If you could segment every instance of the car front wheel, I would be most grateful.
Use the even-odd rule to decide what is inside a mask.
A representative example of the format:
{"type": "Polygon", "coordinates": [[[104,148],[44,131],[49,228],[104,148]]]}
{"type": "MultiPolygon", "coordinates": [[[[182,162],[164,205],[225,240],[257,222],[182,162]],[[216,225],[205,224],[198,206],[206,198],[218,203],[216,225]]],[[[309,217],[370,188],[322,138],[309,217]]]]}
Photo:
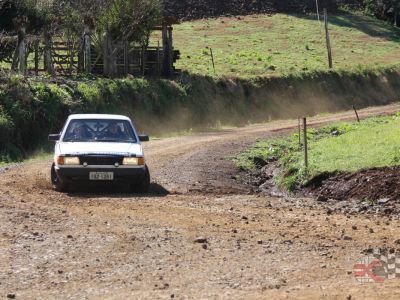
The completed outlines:
{"type": "Polygon", "coordinates": [[[58,175],[55,169],[55,165],[54,162],[51,168],[51,178],[52,188],[54,191],[61,192],[66,192],[68,187],[67,180],[64,178],[58,175]]]}
{"type": "Polygon", "coordinates": [[[143,194],[148,192],[150,187],[150,173],[148,168],[146,165],[145,170],[145,174],[141,182],[140,183],[136,183],[131,185],[131,190],[134,192],[143,194]]]}

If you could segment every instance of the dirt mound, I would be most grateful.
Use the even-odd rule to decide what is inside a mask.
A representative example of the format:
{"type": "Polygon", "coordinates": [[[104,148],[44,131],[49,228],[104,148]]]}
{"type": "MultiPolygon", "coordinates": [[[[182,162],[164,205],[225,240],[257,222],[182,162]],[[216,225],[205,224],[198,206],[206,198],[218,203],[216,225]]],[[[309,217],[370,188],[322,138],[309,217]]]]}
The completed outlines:
{"type": "MultiPolygon", "coordinates": [[[[164,3],[166,14],[175,16],[182,20],[198,19],[223,16],[240,15],[245,15],[257,13],[274,13],[278,12],[293,13],[301,13],[315,11],[315,0],[284,0],[286,1],[278,0],[236,0],[226,1],[204,0],[165,0],[164,3]]],[[[340,6],[345,5],[352,7],[362,5],[362,0],[324,0],[320,2],[321,9],[326,8],[330,11],[336,11],[340,6]]]]}
{"type": "Polygon", "coordinates": [[[318,207],[326,209],[328,215],[334,213],[342,213],[356,215],[363,213],[367,214],[390,215],[400,215],[400,166],[392,167],[368,169],[353,173],[323,173],[313,179],[307,186],[302,189],[297,190],[290,194],[285,193],[277,187],[275,177],[280,170],[276,162],[268,162],[268,164],[251,172],[241,172],[242,181],[249,186],[251,191],[257,194],[282,198],[289,203],[295,203],[300,207],[318,207]]]}
{"type": "Polygon", "coordinates": [[[400,199],[400,166],[377,168],[363,170],[353,173],[349,173],[323,174],[313,179],[310,183],[308,187],[313,194],[327,198],[339,200],[355,199],[366,200],[373,202],[379,201],[383,204],[390,201],[395,201],[400,199]]]}
{"type": "MultiPolygon", "coordinates": [[[[351,199],[362,200],[371,204],[383,204],[396,202],[400,202],[400,166],[388,167],[367,169],[352,173],[347,172],[323,173],[313,178],[304,188],[293,191],[296,196],[312,196],[319,199],[321,202],[325,202],[329,199],[342,201],[351,199]]],[[[276,187],[275,177],[279,171],[279,167],[276,161],[271,161],[263,166],[259,166],[254,170],[250,172],[242,174],[243,178],[247,185],[251,186],[253,191],[257,193],[265,193],[271,195],[276,195],[280,194],[276,187]]]]}

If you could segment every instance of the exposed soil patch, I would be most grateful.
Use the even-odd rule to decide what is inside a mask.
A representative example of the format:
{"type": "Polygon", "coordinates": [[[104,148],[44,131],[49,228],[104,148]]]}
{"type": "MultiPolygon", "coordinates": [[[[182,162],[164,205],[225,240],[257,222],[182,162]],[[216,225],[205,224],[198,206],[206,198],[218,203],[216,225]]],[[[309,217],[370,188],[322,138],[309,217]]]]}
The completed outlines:
{"type": "Polygon", "coordinates": [[[282,192],[278,188],[275,179],[276,176],[279,171],[279,167],[277,161],[265,161],[258,157],[254,159],[255,166],[256,164],[256,169],[250,172],[242,171],[238,176],[250,189],[254,193],[259,194],[263,194],[273,196],[283,196],[282,192]]]}
{"type": "MultiPolygon", "coordinates": [[[[294,192],[295,197],[311,197],[315,199],[319,205],[326,206],[331,211],[378,213],[383,214],[400,214],[400,166],[394,167],[388,167],[368,169],[352,173],[347,172],[331,173],[324,173],[312,179],[305,188],[294,192]]],[[[251,187],[254,192],[274,196],[281,196],[274,178],[279,169],[277,163],[273,161],[263,166],[258,165],[258,169],[248,174],[243,175],[244,181],[251,187]]]]}
{"type": "Polygon", "coordinates": [[[351,198],[366,200],[375,202],[379,201],[383,202],[396,201],[400,199],[400,166],[377,168],[363,170],[353,173],[323,174],[317,177],[309,184],[308,188],[312,194],[321,196],[338,200],[345,200],[351,198]]]}

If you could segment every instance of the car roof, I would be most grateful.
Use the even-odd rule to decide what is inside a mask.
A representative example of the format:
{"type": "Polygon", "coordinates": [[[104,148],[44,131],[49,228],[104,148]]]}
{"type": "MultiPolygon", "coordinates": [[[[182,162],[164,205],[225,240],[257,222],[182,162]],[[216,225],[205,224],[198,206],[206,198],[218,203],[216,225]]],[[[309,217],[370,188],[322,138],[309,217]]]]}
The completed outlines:
{"type": "Polygon", "coordinates": [[[125,120],[130,121],[130,118],[127,117],[122,115],[103,114],[102,114],[73,114],[75,115],[71,115],[67,118],[70,120],[72,120],[81,119],[79,120],[86,119],[97,119],[116,120],[125,120]]]}

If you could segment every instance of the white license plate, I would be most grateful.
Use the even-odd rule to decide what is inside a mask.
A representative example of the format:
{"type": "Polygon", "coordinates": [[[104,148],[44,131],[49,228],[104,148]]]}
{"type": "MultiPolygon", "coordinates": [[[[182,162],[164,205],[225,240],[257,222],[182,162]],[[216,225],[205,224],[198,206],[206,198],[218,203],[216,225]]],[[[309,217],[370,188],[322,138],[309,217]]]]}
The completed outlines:
{"type": "Polygon", "coordinates": [[[90,172],[89,176],[90,180],[105,181],[110,181],[114,180],[114,173],[112,172],[90,172]]]}

